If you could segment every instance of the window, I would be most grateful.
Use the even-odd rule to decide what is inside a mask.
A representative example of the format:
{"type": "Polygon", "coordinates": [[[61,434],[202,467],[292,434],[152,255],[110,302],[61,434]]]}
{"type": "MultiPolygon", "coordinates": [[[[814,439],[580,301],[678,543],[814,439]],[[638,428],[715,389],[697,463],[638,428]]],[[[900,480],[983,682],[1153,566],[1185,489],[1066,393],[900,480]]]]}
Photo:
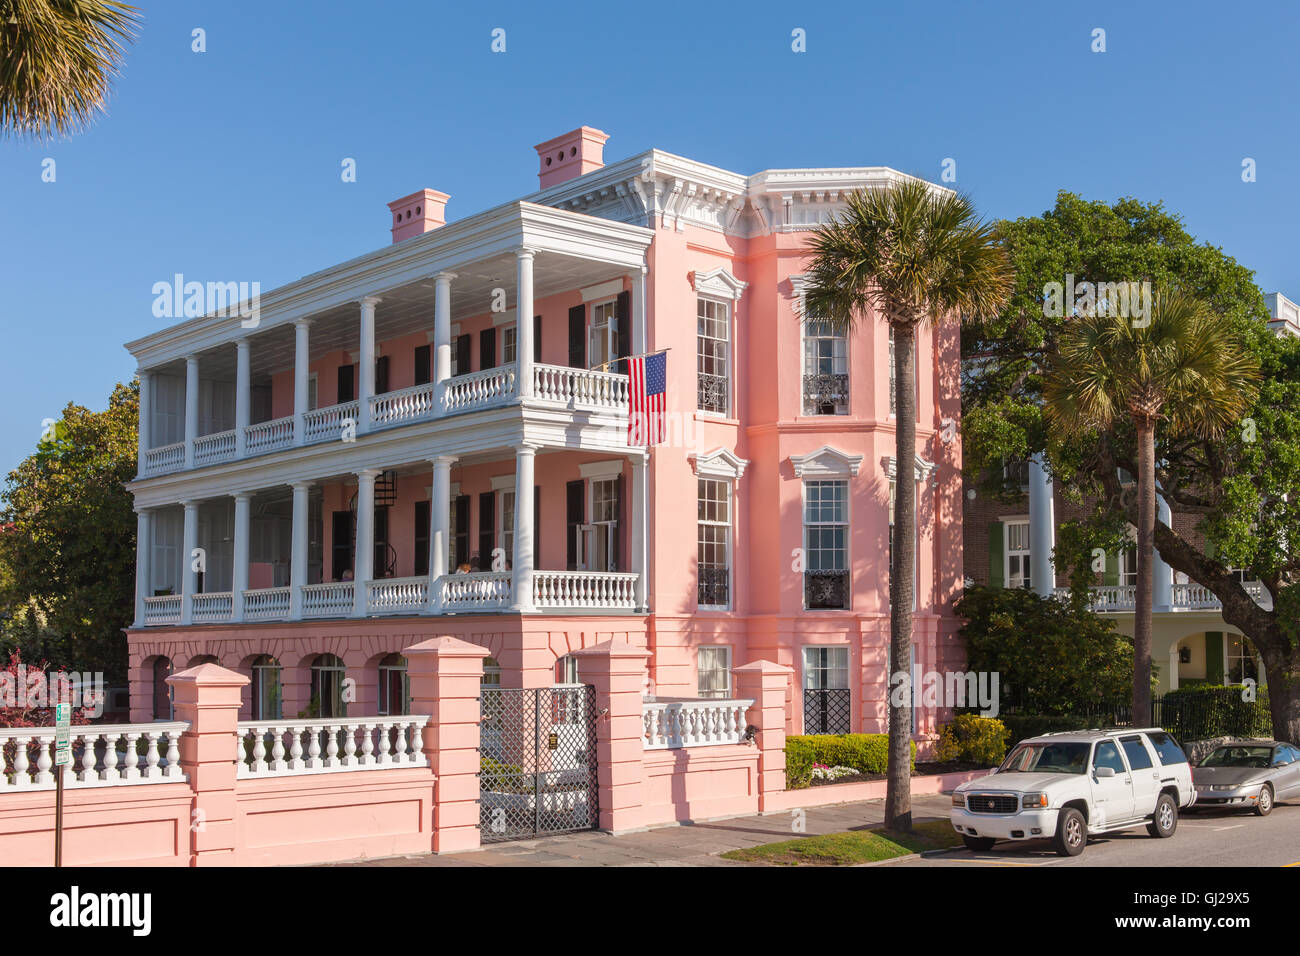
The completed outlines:
{"type": "MultiPolygon", "coordinates": [[[[886,543],[889,558],[888,565],[892,575],[893,569],[893,549],[896,503],[896,479],[891,479],[889,483],[888,526],[888,539],[886,543]]],[[[920,592],[922,585],[919,570],[920,548],[920,523],[919,516],[914,522],[913,611],[917,609],[920,592]]],[[[919,510],[920,498],[919,488],[924,486],[918,481],[918,493],[914,501],[919,510]]]]}
{"type": "Polygon", "coordinates": [[[1258,682],[1259,676],[1254,651],[1248,640],[1240,635],[1226,634],[1225,674],[1226,684],[1241,684],[1246,678],[1258,682]]]}
{"type": "Polygon", "coordinates": [[[851,732],[851,706],[848,679],[849,658],[847,646],[820,647],[810,646],[803,649],[803,716],[804,732],[810,734],[838,734],[851,732]]]}
{"type": "Polygon", "coordinates": [[[314,410],[318,408],[318,373],[311,373],[308,378],[307,407],[308,410],[314,410]]]}
{"type": "Polygon", "coordinates": [[[731,647],[700,647],[697,653],[697,693],[700,698],[728,698],[731,693],[731,647]]]}
{"type": "Polygon", "coordinates": [[[1108,767],[1114,770],[1117,775],[1123,774],[1127,772],[1118,748],[1114,742],[1108,740],[1099,742],[1096,746],[1093,765],[1094,769],[1108,767]]]}
{"type": "Polygon", "coordinates": [[[1181,763],[1187,763],[1187,756],[1175,739],[1167,733],[1161,732],[1154,732],[1147,735],[1156,752],[1161,764],[1166,766],[1181,763]]]}
{"type": "Polygon", "coordinates": [[[1030,525],[1028,521],[1011,521],[1005,523],[1005,536],[1006,544],[1004,578],[1007,587],[1016,588],[1031,588],[1030,555],[1030,525]]]}
{"type": "Polygon", "coordinates": [[[1144,744],[1138,735],[1122,737],[1120,741],[1130,766],[1133,770],[1141,770],[1151,768],[1153,764],[1144,744]]]}
{"type": "Polygon", "coordinates": [[[500,495],[500,510],[501,516],[498,546],[503,550],[507,568],[513,568],[513,552],[515,509],[515,490],[501,490],[500,495]]]}
{"type": "Polygon", "coordinates": [[[171,687],[165,680],[171,675],[172,667],[170,659],[163,657],[156,657],[153,664],[153,720],[174,720],[174,707],[171,687]]]}
{"type": "Polygon", "coordinates": [[[502,364],[513,364],[516,360],[517,326],[509,326],[503,330],[502,341],[502,364]]]}
{"type": "Polygon", "coordinates": [[[1003,477],[1005,483],[1027,493],[1029,486],[1029,461],[1025,459],[1006,459],[1003,463],[1003,477]]]}
{"type": "Polygon", "coordinates": [[[618,540],[617,536],[619,511],[618,479],[593,480],[591,482],[592,522],[593,530],[590,569],[600,571],[613,571],[618,569],[618,540]]]}
{"type": "Polygon", "coordinates": [[[698,409],[727,415],[730,409],[729,402],[729,307],[724,303],[698,297],[697,302],[697,383],[698,409]]]}
{"type": "Polygon", "coordinates": [[[483,673],[481,679],[481,686],[488,687],[500,687],[501,681],[501,667],[495,658],[491,657],[486,657],[483,661],[483,673]]]}
{"type": "Polygon", "coordinates": [[[590,368],[598,368],[609,371],[605,366],[616,358],[618,339],[618,320],[616,299],[592,306],[589,334],[588,361],[590,368]]]}
{"type": "Polygon", "coordinates": [[[1137,552],[1135,548],[1125,548],[1119,554],[1119,569],[1118,582],[1121,586],[1130,587],[1135,587],[1137,582],[1137,552]]]}
{"type": "Polygon", "coordinates": [[[847,337],[833,328],[830,323],[823,321],[805,322],[804,336],[803,415],[843,415],[849,412],[849,378],[847,368],[847,337]]]}
{"type": "Polygon", "coordinates": [[[277,659],[268,655],[262,655],[255,658],[252,667],[252,720],[273,720],[282,718],[281,668],[277,659]]]}
{"type": "Polygon", "coordinates": [[[407,673],[407,662],[401,655],[394,653],[383,658],[378,665],[378,715],[406,715],[409,711],[409,681],[407,673]]]}
{"type": "Polygon", "coordinates": [[[807,480],[804,485],[805,606],[814,609],[847,609],[849,569],[848,554],[848,511],[847,502],[848,484],[846,480],[807,480]]]}
{"type": "Polygon", "coordinates": [[[698,580],[697,603],[700,608],[727,609],[730,605],[730,585],[731,487],[727,480],[700,478],[698,482],[697,566],[698,580]]]}
{"type": "Polygon", "coordinates": [[[310,669],[311,675],[311,697],[308,709],[308,716],[326,718],[346,716],[346,705],[343,699],[343,685],[345,677],[345,668],[341,659],[331,654],[321,654],[314,659],[310,669]]]}
{"type": "Polygon", "coordinates": [[[888,359],[889,373],[888,377],[889,399],[889,415],[896,415],[896,368],[895,359],[896,355],[895,344],[895,333],[891,325],[888,335],[888,359]]]}
{"type": "Polygon", "coordinates": [[[564,684],[579,684],[578,675],[577,659],[571,655],[565,655],[557,660],[556,672],[557,674],[557,683],[564,684]]]}
{"type": "Polygon", "coordinates": [[[845,645],[831,647],[804,647],[804,689],[848,689],[848,649],[845,645]]]}

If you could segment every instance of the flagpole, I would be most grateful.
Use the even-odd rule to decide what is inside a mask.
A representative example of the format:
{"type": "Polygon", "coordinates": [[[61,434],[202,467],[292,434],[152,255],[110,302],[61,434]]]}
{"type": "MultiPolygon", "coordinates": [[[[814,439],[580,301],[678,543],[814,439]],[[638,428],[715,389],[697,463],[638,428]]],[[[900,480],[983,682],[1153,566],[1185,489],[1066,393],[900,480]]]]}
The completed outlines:
{"type": "Polygon", "coordinates": [[[632,359],[646,357],[667,352],[671,350],[671,346],[660,349],[644,352],[626,356],[621,356],[602,363],[592,367],[588,369],[594,371],[598,370],[603,372],[607,370],[609,366],[632,359]]]}

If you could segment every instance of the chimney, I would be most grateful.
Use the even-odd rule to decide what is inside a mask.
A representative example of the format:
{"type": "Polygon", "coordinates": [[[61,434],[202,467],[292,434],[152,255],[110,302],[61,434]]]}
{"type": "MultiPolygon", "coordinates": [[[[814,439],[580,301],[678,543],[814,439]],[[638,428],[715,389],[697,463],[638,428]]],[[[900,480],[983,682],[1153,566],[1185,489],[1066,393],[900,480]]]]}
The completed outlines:
{"type": "Polygon", "coordinates": [[[429,189],[424,189],[389,203],[388,206],[392,214],[392,242],[396,243],[408,238],[428,232],[445,224],[445,205],[449,198],[448,194],[429,189]]]}
{"type": "Polygon", "coordinates": [[[603,167],[603,146],[609,137],[605,132],[584,126],[535,146],[539,159],[539,187],[543,189],[568,181],[586,173],[603,167]]]}

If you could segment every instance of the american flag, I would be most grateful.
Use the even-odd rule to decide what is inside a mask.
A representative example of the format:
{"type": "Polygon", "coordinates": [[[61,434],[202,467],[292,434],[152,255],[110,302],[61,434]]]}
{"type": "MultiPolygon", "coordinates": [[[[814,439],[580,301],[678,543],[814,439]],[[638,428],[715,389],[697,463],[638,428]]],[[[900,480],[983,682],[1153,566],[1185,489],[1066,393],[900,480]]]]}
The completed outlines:
{"type": "Polygon", "coordinates": [[[666,353],[659,352],[652,354],[629,359],[629,409],[628,446],[649,446],[666,440],[666,353]]]}

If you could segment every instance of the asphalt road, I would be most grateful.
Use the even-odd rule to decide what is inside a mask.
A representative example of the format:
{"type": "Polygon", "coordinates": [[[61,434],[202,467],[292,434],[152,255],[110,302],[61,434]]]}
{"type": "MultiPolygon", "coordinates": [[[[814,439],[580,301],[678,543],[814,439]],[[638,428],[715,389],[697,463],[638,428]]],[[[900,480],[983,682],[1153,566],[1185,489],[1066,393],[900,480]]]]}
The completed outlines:
{"type": "Polygon", "coordinates": [[[1149,836],[1144,827],[1091,838],[1082,854],[1073,858],[1057,856],[1048,840],[997,843],[991,851],[977,853],[963,848],[913,860],[901,861],[893,866],[1110,867],[1141,866],[1147,867],[1300,866],[1300,801],[1293,800],[1286,804],[1278,804],[1268,817],[1261,818],[1249,813],[1214,810],[1197,810],[1181,815],[1175,835],[1163,840],[1149,836]]]}

